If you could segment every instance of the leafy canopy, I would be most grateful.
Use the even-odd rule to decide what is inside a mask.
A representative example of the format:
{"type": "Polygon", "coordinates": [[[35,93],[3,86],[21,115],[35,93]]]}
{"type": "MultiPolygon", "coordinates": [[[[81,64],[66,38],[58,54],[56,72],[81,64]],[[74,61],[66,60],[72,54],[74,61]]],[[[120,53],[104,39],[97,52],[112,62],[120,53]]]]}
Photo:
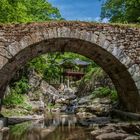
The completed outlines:
{"type": "Polygon", "coordinates": [[[50,53],[33,59],[32,61],[28,62],[27,67],[33,69],[47,81],[49,82],[50,81],[54,79],[54,80],[58,80],[59,79],[61,74],[62,74],[61,69],[60,62],[61,62],[66,59],[75,59],[80,58],[82,60],[91,62],[92,65],[91,65],[87,71],[91,71],[90,70],[92,66],[96,66],[96,64],[94,62],[87,58],[78,54],[70,53],[67,52],[63,54],[58,52],[56,53],[50,53]]]}
{"type": "Polygon", "coordinates": [[[20,23],[24,22],[39,21],[46,21],[56,19],[61,19],[61,16],[58,9],[52,6],[48,1],[44,0],[0,0],[0,22],[3,23],[20,23]]]}
{"type": "Polygon", "coordinates": [[[104,4],[102,5],[101,16],[102,20],[104,18],[108,18],[110,22],[128,23],[140,23],[140,0],[106,0],[104,4]]]}

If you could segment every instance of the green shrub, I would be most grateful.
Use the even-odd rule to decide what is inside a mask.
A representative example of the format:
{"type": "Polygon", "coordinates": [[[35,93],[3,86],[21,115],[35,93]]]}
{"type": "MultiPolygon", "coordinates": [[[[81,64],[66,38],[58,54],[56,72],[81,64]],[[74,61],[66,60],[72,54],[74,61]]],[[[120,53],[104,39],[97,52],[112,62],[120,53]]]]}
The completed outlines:
{"type": "Polygon", "coordinates": [[[51,103],[48,103],[47,108],[50,109],[54,108],[56,106],[51,103]]]}
{"type": "Polygon", "coordinates": [[[47,64],[46,63],[46,59],[41,56],[40,57],[34,58],[32,61],[28,62],[27,67],[31,69],[33,69],[39,74],[43,74],[45,69],[46,69],[47,64]]]}
{"type": "Polygon", "coordinates": [[[3,101],[3,104],[7,106],[15,106],[23,103],[24,101],[24,99],[22,95],[21,94],[17,94],[14,90],[11,90],[11,93],[6,96],[3,101]]]}
{"type": "Polygon", "coordinates": [[[116,90],[115,89],[111,89],[108,87],[100,87],[98,88],[91,93],[95,96],[93,97],[105,97],[109,96],[112,102],[116,101],[117,99],[118,101],[118,95],[116,90]]]}
{"type": "Polygon", "coordinates": [[[13,89],[15,93],[19,94],[23,94],[27,92],[29,88],[28,79],[27,78],[23,76],[19,81],[15,82],[12,88],[13,89]]]}
{"type": "Polygon", "coordinates": [[[118,95],[116,90],[111,90],[111,92],[110,97],[112,102],[119,100],[118,99],[118,95]]]}
{"type": "Polygon", "coordinates": [[[92,79],[92,81],[96,81],[94,80],[101,78],[99,79],[104,78],[105,75],[103,71],[100,67],[97,66],[95,67],[90,68],[90,69],[86,74],[81,80],[81,82],[85,82],[83,83],[90,82],[92,79]]]}
{"type": "Polygon", "coordinates": [[[27,104],[24,108],[28,111],[31,111],[32,110],[32,106],[27,104]]]}

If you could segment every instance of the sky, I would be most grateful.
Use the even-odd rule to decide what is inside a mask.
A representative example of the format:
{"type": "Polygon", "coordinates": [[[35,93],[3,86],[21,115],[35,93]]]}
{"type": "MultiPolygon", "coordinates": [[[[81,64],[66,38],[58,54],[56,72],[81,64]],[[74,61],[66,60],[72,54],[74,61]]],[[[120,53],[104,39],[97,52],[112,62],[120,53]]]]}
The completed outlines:
{"type": "MultiPolygon", "coordinates": [[[[59,9],[62,16],[64,18],[67,20],[73,20],[90,21],[99,21],[100,18],[101,6],[103,2],[103,0],[48,0],[51,4],[59,9]]],[[[105,18],[103,22],[107,22],[107,18],[106,20],[105,18]]]]}

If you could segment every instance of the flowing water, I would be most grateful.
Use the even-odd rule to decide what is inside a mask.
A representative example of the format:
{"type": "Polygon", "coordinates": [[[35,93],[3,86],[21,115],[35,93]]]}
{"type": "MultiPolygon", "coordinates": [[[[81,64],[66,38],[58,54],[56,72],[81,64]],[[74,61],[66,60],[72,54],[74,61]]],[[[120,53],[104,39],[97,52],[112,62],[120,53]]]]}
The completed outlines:
{"type": "Polygon", "coordinates": [[[15,125],[10,127],[10,131],[5,133],[1,133],[0,136],[0,140],[93,140],[93,139],[90,133],[93,129],[93,126],[87,126],[89,127],[82,126],[82,125],[79,120],[75,115],[67,115],[63,114],[59,115],[50,114],[46,115],[45,120],[41,121],[31,122],[27,122],[20,124],[15,125]]]}

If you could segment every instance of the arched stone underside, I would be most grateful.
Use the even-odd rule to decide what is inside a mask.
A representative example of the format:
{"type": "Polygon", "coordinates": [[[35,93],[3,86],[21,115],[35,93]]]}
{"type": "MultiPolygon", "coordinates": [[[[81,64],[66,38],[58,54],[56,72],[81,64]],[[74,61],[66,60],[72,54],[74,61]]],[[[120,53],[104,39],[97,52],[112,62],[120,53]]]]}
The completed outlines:
{"type": "Polygon", "coordinates": [[[106,24],[95,24],[83,22],[53,22],[51,23],[37,23],[13,25],[1,26],[0,29],[0,98],[2,98],[4,94],[5,89],[7,85],[18,70],[25,65],[28,61],[37,56],[50,52],[72,52],[80,54],[85,56],[93,60],[105,70],[112,80],[118,92],[119,97],[122,104],[127,110],[134,112],[140,112],[140,55],[140,30],[136,28],[133,28],[114,26],[106,24]]]}

